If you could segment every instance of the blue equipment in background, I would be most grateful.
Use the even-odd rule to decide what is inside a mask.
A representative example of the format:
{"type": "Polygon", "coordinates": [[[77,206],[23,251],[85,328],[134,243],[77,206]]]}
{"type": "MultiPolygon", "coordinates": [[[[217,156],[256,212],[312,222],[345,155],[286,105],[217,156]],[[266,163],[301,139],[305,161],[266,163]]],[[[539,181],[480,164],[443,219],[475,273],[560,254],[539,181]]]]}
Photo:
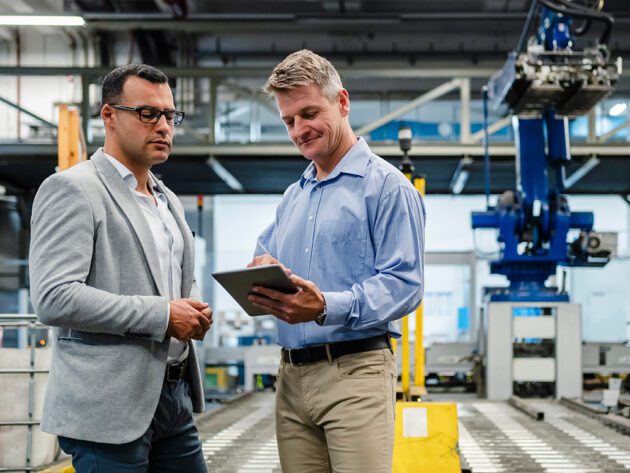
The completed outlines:
{"type": "Polygon", "coordinates": [[[584,115],[598,102],[610,94],[621,72],[620,62],[611,63],[607,46],[613,21],[611,15],[564,0],[533,0],[518,48],[510,53],[503,69],[492,77],[487,86],[487,96],[495,106],[507,105],[513,115],[513,126],[516,144],[516,190],[504,192],[495,207],[472,214],[472,229],[499,229],[500,259],[491,262],[491,273],[505,275],[511,283],[508,290],[493,290],[488,296],[490,301],[568,301],[568,295],[544,284],[549,276],[555,274],[558,265],[579,266],[602,266],[608,263],[610,252],[600,248],[593,233],[593,214],[589,212],[571,212],[565,195],[565,169],[571,158],[568,136],[568,118],[584,115]],[[593,21],[604,24],[604,30],[595,47],[574,51],[576,36],[586,33],[593,21]],[[540,9],[539,26],[535,37],[529,38],[530,26],[540,9]],[[566,242],[570,229],[580,230],[579,237],[572,243],[566,242]],[[554,185],[549,185],[548,168],[555,172],[554,185]],[[574,17],[584,21],[578,30],[573,28],[574,17]]]}

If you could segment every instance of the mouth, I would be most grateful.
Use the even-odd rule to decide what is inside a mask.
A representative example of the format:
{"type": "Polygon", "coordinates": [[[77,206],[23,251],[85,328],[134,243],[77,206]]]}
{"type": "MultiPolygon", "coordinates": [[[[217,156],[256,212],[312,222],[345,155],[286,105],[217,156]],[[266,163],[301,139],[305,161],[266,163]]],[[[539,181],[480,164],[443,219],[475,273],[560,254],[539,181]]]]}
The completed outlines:
{"type": "Polygon", "coordinates": [[[320,137],[312,137],[307,139],[299,141],[299,145],[302,146],[311,142],[319,138],[320,137]]]}
{"type": "Polygon", "coordinates": [[[159,146],[163,146],[169,148],[170,148],[171,145],[170,142],[169,142],[165,140],[153,140],[155,141],[151,141],[150,144],[154,144],[159,146]]]}

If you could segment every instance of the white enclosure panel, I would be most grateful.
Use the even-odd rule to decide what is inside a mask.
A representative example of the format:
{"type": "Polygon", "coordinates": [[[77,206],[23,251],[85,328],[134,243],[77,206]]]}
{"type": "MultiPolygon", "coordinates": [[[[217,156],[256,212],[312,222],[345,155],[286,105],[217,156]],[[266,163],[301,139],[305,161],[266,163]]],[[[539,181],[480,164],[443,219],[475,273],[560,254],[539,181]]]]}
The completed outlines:
{"type": "Polygon", "coordinates": [[[515,358],[513,361],[513,370],[512,368],[513,381],[522,382],[552,382],[556,380],[556,360],[553,358],[515,358]]]}
{"type": "Polygon", "coordinates": [[[549,316],[522,316],[518,317],[514,317],[512,325],[514,338],[536,338],[553,339],[556,335],[556,324],[555,317],[549,316]]]}

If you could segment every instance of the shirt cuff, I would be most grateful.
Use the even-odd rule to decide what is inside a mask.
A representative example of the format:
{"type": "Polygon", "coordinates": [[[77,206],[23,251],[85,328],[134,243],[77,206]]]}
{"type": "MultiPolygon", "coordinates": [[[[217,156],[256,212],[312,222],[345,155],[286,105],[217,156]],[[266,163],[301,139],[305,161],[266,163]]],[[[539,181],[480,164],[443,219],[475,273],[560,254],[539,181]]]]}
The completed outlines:
{"type": "Polygon", "coordinates": [[[164,331],[164,337],[166,337],[166,332],[168,331],[168,327],[170,320],[170,302],[167,301],[166,310],[166,327],[164,331]]]}
{"type": "Polygon", "coordinates": [[[352,294],[349,290],[344,292],[323,292],[327,310],[326,318],[323,325],[326,326],[341,325],[345,324],[351,309],[352,299],[352,294]]]}

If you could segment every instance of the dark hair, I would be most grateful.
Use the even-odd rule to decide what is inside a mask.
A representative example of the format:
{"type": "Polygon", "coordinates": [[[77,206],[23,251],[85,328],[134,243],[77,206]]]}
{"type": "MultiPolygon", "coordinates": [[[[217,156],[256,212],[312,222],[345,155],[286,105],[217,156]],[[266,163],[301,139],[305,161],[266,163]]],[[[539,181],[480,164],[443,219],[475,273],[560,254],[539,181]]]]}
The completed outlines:
{"type": "Polygon", "coordinates": [[[168,78],[163,72],[152,66],[144,64],[130,64],[115,68],[105,76],[102,82],[102,94],[101,105],[118,102],[121,98],[124,85],[128,77],[132,76],[136,76],[155,84],[168,83],[168,78]]]}

